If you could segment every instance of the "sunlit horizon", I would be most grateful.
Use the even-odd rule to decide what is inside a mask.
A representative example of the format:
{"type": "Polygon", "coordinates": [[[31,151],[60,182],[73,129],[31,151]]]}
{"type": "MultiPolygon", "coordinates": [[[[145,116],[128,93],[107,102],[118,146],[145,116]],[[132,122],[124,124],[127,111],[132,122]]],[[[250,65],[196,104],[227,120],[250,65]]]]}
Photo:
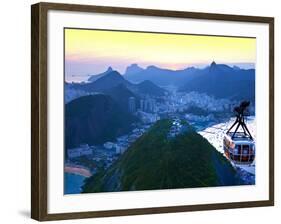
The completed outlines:
{"type": "Polygon", "coordinates": [[[191,67],[203,68],[207,66],[213,61],[219,64],[235,65],[245,69],[254,68],[256,56],[256,38],[236,37],[208,36],[184,34],[172,34],[137,32],[115,31],[95,30],[73,29],[65,29],[65,79],[69,82],[77,82],[86,81],[90,76],[104,72],[109,66],[123,75],[127,67],[132,64],[137,64],[144,69],[149,66],[153,65],[164,69],[179,70],[191,67]]]}

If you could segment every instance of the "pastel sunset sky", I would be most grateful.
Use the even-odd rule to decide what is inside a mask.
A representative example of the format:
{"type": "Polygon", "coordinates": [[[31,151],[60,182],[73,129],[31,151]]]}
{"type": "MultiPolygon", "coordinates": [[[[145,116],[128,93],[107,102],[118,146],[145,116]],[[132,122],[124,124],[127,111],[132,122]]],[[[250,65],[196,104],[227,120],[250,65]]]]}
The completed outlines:
{"type": "Polygon", "coordinates": [[[145,68],[150,65],[154,65],[162,68],[166,68],[175,70],[182,69],[192,66],[202,67],[214,61],[231,65],[237,65],[241,67],[250,67],[254,65],[256,58],[256,38],[250,38],[226,37],[179,34],[164,34],[154,33],[94,30],[70,29],[65,29],[65,75],[66,81],[83,81],[88,79],[89,75],[97,74],[105,71],[109,66],[123,74],[130,64],[136,63],[141,67],[145,68]]]}

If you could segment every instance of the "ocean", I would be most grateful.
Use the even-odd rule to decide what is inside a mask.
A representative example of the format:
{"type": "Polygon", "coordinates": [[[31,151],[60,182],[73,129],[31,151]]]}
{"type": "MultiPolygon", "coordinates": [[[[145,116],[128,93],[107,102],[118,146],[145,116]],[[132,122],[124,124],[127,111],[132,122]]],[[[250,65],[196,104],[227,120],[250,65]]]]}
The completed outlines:
{"type": "Polygon", "coordinates": [[[86,177],[77,174],[67,173],[65,173],[64,176],[64,194],[76,194],[81,193],[81,188],[83,185],[85,178],[86,177]]]}

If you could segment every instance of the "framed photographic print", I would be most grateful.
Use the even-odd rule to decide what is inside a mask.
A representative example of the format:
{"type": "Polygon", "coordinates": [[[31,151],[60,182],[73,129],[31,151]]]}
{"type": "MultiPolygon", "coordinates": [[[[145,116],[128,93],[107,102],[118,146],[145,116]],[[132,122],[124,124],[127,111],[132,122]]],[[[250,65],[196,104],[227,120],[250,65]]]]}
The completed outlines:
{"type": "Polygon", "coordinates": [[[274,18],[144,9],[46,3],[32,5],[32,182],[32,218],[42,221],[49,220],[130,215],[265,206],[272,206],[274,202],[274,18]]]}

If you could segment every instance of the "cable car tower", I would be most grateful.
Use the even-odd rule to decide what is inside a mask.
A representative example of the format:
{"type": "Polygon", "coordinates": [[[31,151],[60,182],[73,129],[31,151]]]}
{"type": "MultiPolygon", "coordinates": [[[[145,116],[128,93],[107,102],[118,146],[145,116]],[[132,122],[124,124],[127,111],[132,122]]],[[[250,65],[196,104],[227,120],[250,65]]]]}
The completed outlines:
{"type": "Polygon", "coordinates": [[[253,138],[245,123],[245,116],[248,116],[248,112],[247,109],[250,104],[250,101],[243,101],[240,105],[234,108],[234,112],[236,116],[236,120],[228,130],[225,135],[223,140],[223,144],[224,152],[226,156],[229,160],[235,164],[244,165],[249,165],[253,163],[255,158],[255,143],[253,138]],[[240,126],[242,128],[242,131],[239,131],[240,126]],[[231,130],[234,129],[234,131],[231,130]]]}

